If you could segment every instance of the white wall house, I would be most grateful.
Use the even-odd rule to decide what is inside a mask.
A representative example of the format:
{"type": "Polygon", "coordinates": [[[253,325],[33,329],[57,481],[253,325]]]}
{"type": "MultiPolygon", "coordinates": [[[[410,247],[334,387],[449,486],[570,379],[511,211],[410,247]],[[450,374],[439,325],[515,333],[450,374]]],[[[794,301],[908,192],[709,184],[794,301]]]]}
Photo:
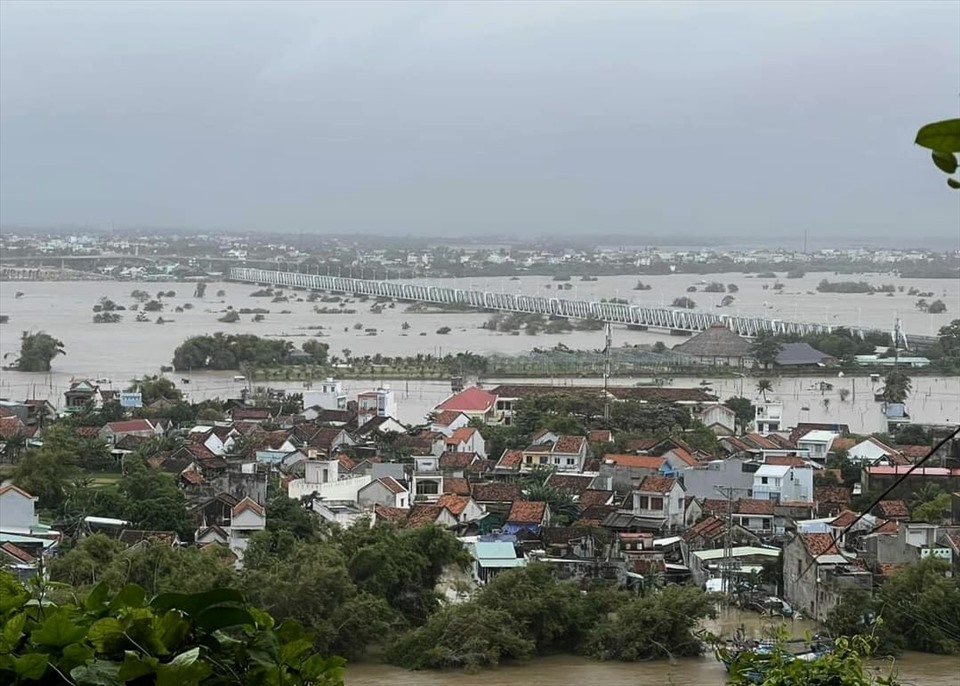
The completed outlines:
{"type": "Polygon", "coordinates": [[[397,417],[398,407],[394,393],[389,384],[371,391],[358,394],[357,407],[358,416],[356,425],[361,426],[374,417],[397,417]]]}
{"type": "Polygon", "coordinates": [[[13,485],[9,484],[0,487],[0,530],[7,533],[28,535],[34,531],[40,521],[35,513],[36,497],[13,485]]]}
{"type": "Polygon", "coordinates": [[[762,500],[768,499],[780,502],[811,502],[813,497],[813,470],[809,467],[763,464],[754,474],[753,489],[753,497],[762,500]]]}
{"type": "Polygon", "coordinates": [[[781,430],[783,422],[783,404],[779,401],[759,401],[755,407],[755,417],[756,431],[762,435],[776,432],[781,430]]]}
{"type": "Polygon", "coordinates": [[[439,456],[430,455],[428,456],[413,456],[414,468],[411,479],[411,488],[414,500],[430,502],[436,501],[439,497],[443,490],[443,476],[439,464],[439,456]]]}
{"type": "Polygon", "coordinates": [[[243,556],[251,537],[258,532],[265,530],[266,524],[266,517],[264,508],[249,497],[245,497],[232,509],[230,526],[227,531],[229,548],[237,555],[238,565],[242,563],[243,556]]]}
{"type": "Polygon", "coordinates": [[[361,507],[370,508],[377,504],[395,508],[406,509],[410,507],[410,493],[405,486],[392,477],[386,476],[377,479],[362,487],[358,492],[357,501],[361,507]]]}
{"type": "Polygon", "coordinates": [[[848,450],[848,458],[852,463],[874,465],[888,463],[890,457],[894,455],[899,454],[897,450],[887,445],[873,437],[869,437],[855,445],[848,450]]]}
{"type": "Polygon", "coordinates": [[[372,481],[372,477],[368,475],[348,476],[340,479],[338,459],[326,459],[310,458],[304,462],[304,478],[291,481],[288,485],[287,491],[290,498],[299,499],[312,494],[323,500],[349,500],[356,501],[359,490],[372,481]]]}
{"type": "Polygon", "coordinates": [[[647,476],[633,493],[632,511],[636,516],[653,520],[663,520],[665,529],[676,530],[683,526],[684,518],[684,489],[676,479],[660,476],[647,476]]]}
{"type": "Polygon", "coordinates": [[[832,445],[835,439],[840,435],[834,432],[822,430],[812,430],[797,440],[797,447],[802,450],[808,450],[810,459],[820,461],[825,461],[832,445]]]}
{"type": "Polygon", "coordinates": [[[337,410],[342,410],[347,408],[347,397],[343,390],[342,383],[331,378],[327,378],[316,388],[303,391],[303,408],[319,407],[324,409],[337,410]]]}

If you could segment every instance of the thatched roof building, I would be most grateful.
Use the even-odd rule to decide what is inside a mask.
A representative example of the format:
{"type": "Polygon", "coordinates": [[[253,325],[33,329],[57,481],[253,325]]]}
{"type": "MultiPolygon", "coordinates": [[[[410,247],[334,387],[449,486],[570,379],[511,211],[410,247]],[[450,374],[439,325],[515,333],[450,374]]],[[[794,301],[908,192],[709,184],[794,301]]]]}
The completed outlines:
{"type": "Polygon", "coordinates": [[[674,347],[672,352],[688,357],[699,363],[720,366],[753,366],[754,362],[751,356],[751,345],[749,341],[730,330],[726,325],[719,323],[713,325],[681,344],[674,347]]]}

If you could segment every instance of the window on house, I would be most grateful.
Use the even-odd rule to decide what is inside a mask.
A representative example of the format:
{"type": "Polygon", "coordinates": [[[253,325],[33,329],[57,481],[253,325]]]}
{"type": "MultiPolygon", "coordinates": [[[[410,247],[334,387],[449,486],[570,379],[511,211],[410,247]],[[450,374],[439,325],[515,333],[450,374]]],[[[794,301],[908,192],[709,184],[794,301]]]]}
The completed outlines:
{"type": "Polygon", "coordinates": [[[575,465],[576,462],[574,458],[567,458],[567,462],[566,460],[567,465],[571,465],[569,466],[575,465]]]}
{"type": "Polygon", "coordinates": [[[761,477],[761,484],[768,484],[768,477],[761,477]]]}
{"type": "Polygon", "coordinates": [[[539,460],[540,465],[544,465],[548,464],[548,457],[546,456],[541,456],[539,460]]]}
{"type": "Polygon", "coordinates": [[[650,497],[650,509],[655,510],[663,510],[664,501],[662,497],[650,497]]]}
{"type": "Polygon", "coordinates": [[[637,496],[637,503],[638,509],[649,509],[649,498],[646,496],[637,496]]]}
{"type": "Polygon", "coordinates": [[[798,578],[799,580],[799,576],[802,572],[802,567],[801,562],[799,559],[797,562],[797,572],[798,578]]]}

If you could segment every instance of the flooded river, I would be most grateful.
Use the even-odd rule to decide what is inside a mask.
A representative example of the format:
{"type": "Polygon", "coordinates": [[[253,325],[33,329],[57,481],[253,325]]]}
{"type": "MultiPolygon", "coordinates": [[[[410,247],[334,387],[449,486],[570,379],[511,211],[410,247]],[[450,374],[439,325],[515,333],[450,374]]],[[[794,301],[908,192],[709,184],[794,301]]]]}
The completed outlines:
{"type": "MultiPolygon", "coordinates": [[[[378,314],[370,313],[371,302],[347,304],[356,314],[316,314],[301,292],[290,292],[291,302],[271,303],[269,298],[249,297],[256,287],[231,283],[209,283],[204,300],[193,298],[192,283],[98,282],[8,282],[0,284],[0,313],[10,316],[10,322],[0,327],[0,353],[7,364],[17,355],[21,330],[46,330],[63,341],[68,355],[56,359],[52,374],[27,374],[5,371],[0,374],[0,398],[48,397],[58,405],[72,378],[110,378],[115,389],[144,373],[158,373],[161,366],[170,364],[174,349],[189,335],[227,331],[288,338],[298,345],[319,333],[337,356],[347,348],[353,356],[436,354],[463,351],[510,354],[526,352],[535,346],[551,347],[561,342],[573,349],[596,349],[603,346],[602,332],[575,332],[561,335],[513,336],[478,328],[490,315],[482,313],[420,314],[406,311],[408,305],[400,302],[378,314]],[[92,324],[92,308],[103,295],[128,306],[132,289],[177,292],[161,313],[167,324],[138,323],[129,311],[119,324],[92,324]],[[261,323],[246,314],[234,325],[217,322],[227,307],[269,309],[261,323]],[[452,329],[448,335],[435,334],[440,326],[452,329]],[[189,303],[193,307],[177,313],[175,307],[189,303]],[[378,335],[367,335],[365,329],[376,329],[378,335]]],[[[845,276],[810,274],[801,279],[782,279],[785,287],[779,296],[772,288],[774,281],[737,274],[639,277],[653,289],[634,292],[637,277],[613,276],[585,282],[575,280],[559,296],[589,298],[625,298],[636,304],[667,305],[703,280],[738,284],[734,303],[723,312],[889,328],[895,316],[902,317],[907,333],[929,335],[960,314],[960,282],[948,280],[899,279],[888,275],[845,276]],[[821,278],[904,286],[895,296],[814,293],[821,278]],[[947,314],[928,315],[915,308],[916,297],[905,294],[912,287],[933,293],[947,304],[947,314]]],[[[784,399],[787,424],[799,421],[839,421],[870,431],[884,428],[878,405],[872,401],[870,380],[830,378],[834,390],[821,394],[810,379],[779,379],[773,396],[784,399]],[[845,401],[839,399],[840,388],[851,392],[845,401]]],[[[960,420],[960,386],[955,378],[917,377],[908,408],[914,418],[926,422],[955,422],[960,420]]],[[[415,421],[450,392],[447,383],[423,381],[392,382],[399,395],[401,420],[415,421]]],[[[516,281],[505,278],[492,279],[426,280],[422,282],[544,295],[555,293],[560,284],[547,277],[524,277],[516,281]]],[[[192,383],[183,386],[193,400],[237,395],[241,386],[232,381],[233,373],[174,374],[176,382],[188,375],[192,383]]],[[[679,340],[666,334],[614,329],[615,346],[662,341],[671,346],[679,340]]],[[[752,380],[730,379],[712,382],[714,390],[723,397],[735,394],[753,395],[752,380]]],[[[724,294],[707,293],[689,293],[700,309],[715,309],[724,294]]],[[[350,393],[369,389],[374,380],[344,383],[350,393]]],[[[575,379],[555,378],[542,381],[561,385],[585,382],[575,379]]],[[[272,386],[302,389],[302,384],[270,382],[272,386]]],[[[701,379],[677,379],[676,385],[696,385],[701,379]]],[[[633,384],[637,379],[616,379],[616,383],[633,384]]]]}
{"type": "MultiPolygon", "coordinates": [[[[346,686],[372,686],[382,684],[394,686],[532,686],[593,684],[599,686],[721,685],[725,683],[726,671],[711,653],[702,657],[637,663],[601,662],[573,656],[555,656],[536,659],[527,663],[503,666],[468,675],[460,671],[442,672],[412,672],[382,664],[357,664],[347,667],[346,686]]],[[[895,662],[901,685],[960,686],[960,658],[908,652],[895,662]]],[[[755,613],[729,609],[720,619],[708,623],[706,628],[715,633],[731,636],[739,626],[751,637],[769,636],[774,628],[781,625],[794,637],[803,637],[814,630],[813,623],[761,617],[755,613]]],[[[878,660],[871,664],[871,671],[879,675],[889,673],[890,663],[878,660]]]]}

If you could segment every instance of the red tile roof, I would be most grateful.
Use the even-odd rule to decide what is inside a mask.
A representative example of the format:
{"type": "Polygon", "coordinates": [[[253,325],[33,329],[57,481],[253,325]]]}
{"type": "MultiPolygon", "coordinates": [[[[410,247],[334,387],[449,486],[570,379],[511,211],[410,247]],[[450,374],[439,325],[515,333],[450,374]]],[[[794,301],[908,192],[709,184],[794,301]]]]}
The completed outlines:
{"type": "Polygon", "coordinates": [[[707,540],[714,540],[726,532],[726,521],[714,516],[708,516],[681,534],[682,539],[689,541],[698,538],[703,538],[707,540]]]}
{"type": "Polygon", "coordinates": [[[765,464],[777,466],[805,467],[809,465],[804,459],[797,456],[767,456],[764,460],[765,464]]]}
{"type": "Polygon", "coordinates": [[[391,492],[395,494],[405,493],[407,489],[395,479],[390,476],[379,477],[378,481],[386,487],[391,492]]]}
{"type": "Polygon", "coordinates": [[[0,438],[8,438],[19,435],[25,435],[25,426],[18,416],[5,416],[0,418],[0,438]]]}
{"type": "Polygon", "coordinates": [[[441,426],[449,426],[457,420],[463,413],[455,410],[445,410],[436,414],[436,415],[432,423],[441,426]]]}
{"type": "Polygon", "coordinates": [[[344,453],[340,453],[337,457],[340,467],[347,471],[351,471],[356,468],[357,464],[350,456],[344,453]]]}
{"type": "Polygon", "coordinates": [[[588,432],[588,441],[591,443],[604,443],[613,442],[613,435],[611,431],[607,430],[593,430],[588,432]]]}
{"type": "Polygon", "coordinates": [[[459,517],[470,503],[470,497],[451,494],[445,494],[440,496],[436,502],[436,506],[446,508],[453,514],[459,517]]]}
{"type": "Polygon", "coordinates": [[[459,495],[470,495],[470,485],[466,478],[454,477],[444,477],[443,484],[444,493],[459,495]]]}
{"type": "Polygon", "coordinates": [[[261,517],[265,516],[264,508],[249,497],[245,497],[232,508],[232,515],[235,517],[241,514],[248,509],[252,511],[256,514],[261,517]]]}
{"type": "Polygon", "coordinates": [[[814,500],[818,503],[824,503],[849,504],[852,497],[851,489],[839,486],[831,486],[827,487],[816,487],[814,490],[814,500]]]}
{"type": "Polygon", "coordinates": [[[841,553],[836,546],[832,535],[825,533],[808,533],[799,535],[806,549],[811,556],[816,557],[824,555],[837,555],[841,553]]]}
{"type": "Polygon", "coordinates": [[[462,427],[455,430],[447,441],[451,443],[466,443],[472,440],[477,431],[474,427],[462,427]]]}
{"type": "Polygon", "coordinates": [[[563,435],[559,436],[553,448],[553,453],[570,454],[579,454],[584,447],[587,438],[583,436],[563,435]]]}
{"type": "Polygon", "coordinates": [[[908,506],[903,500],[887,500],[878,502],[875,508],[876,514],[886,519],[909,519],[910,513],[908,506]]]}
{"type": "Polygon", "coordinates": [[[875,527],[871,532],[873,534],[896,535],[899,530],[899,525],[897,521],[887,520],[875,527]]]}
{"type": "Polygon", "coordinates": [[[686,450],[682,448],[674,448],[666,452],[675,456],[688,466],[696,466],[701,463],[695,458],[686,450]]]}
{"type": "Polygon", "coordinates": [[[577,502],[578,506],[583,510],[596,505],[605,505],[609,503],[615,492],[611,490],[587,489],[581,493],[577,502]]]}
{"type": "Polygon", "coordinates": [[[437,408],[442,411],[451,410],[465,412],[483,412],[490,411],[497,399],[497,395],[474,386],[465,389],[442,402],[437,408]]]}
{"type": "Polygon", "coordinates": [[[495,466],[499,469],[507,469],[514,470],[518,469],[522,461],[523,454],[523,450],[516,450],[506,449],[495,466]]]}
{"type": "Polygon", "coordinates": [[[373,508],[374,516],[375,518],[390,521],[405,521],[408,515],[408,511],[404,509],[385,506],[376,503],[373,508]]]}
{"type": "Polygon", "coordinates": [[[36,500],[37,498],[24,490],[12,484],[7,484],[0,487],[0,495],[4,495],[8,492],[15,492],[29,499],[36,500]]]}
{"type": "Polygon", "coordinates": [[[931,448],[930,446],[922,445],[905,445],[899,444],[895,446],[901,454],[915,461],[916,460],[925,457],[930,452],[931,448]]]}
{"type": "Polygon", "coordinates": [[[443,508],[433,505],[418,504],[413,507],[409,513],[407,520],[408,525],[416,527],[431,523],[436,522],[442,513],[443,508]]]}
{"type": "Polygon", "coordinates": [[[0,549],[24,564],[33,564],[37,558],[21,548],[10,542],[7,542],[0,544],[0,549]]]}
{"type": "Polygon", "coordinates": [[[468,467],[473,463],[479,459],[478,454],[471,452],[443,452],[439,458],[439,465],[441,469],[464,469],[468,467]]]}
{"type": "Polygon", "coordinates": [[[544,484],[561,491],[575,495],[579,495],[587,489],[593,480],[592,476],[583,475],[554,473],[549,476],[544,484]]]}
{"type": "Polygon", "coordinates": [[[634,439],[628,439],[623,446],[628,450],[634,452],[644,452],[648,451],[660,443],[662,440],[655,438],[638,438],[634,439]]]}
{"type": "Polygon", "coordinates": [[[124,421],[107,423],[106,427],[114,433],[140,432],[149,431],[153,431],[153,426],[147,419],[136,419],[124,421]]]}
{"type": "Polygon", "coordinates": [[[620,467],[646,469],[657,471],[662,467],[665,461],[662,457],[658,457],[642,455],[608,454],[603,457],[604,463],[612,463],[620,467]]]}
{"type": "Polygon", "coordinates": [[[545,502],[527,501],[515,501],[512,506],[506,521],[513,523],[531,523],[540,524],[543,520],[545,516],[547,504],[545,502]]]}
{"type": "MultiPolygon", "coordinates": [[[[496,482],[488,483],[476,483],[472,485],[472,494],[475,500],[479,502],[513,502],[521,498],[521,490],[519,485],[496,482]]],[[[448,480],[444,478],[444,483],[448,480]]]]}
{"type": "Polygon", "coordinates": [[[664,494],[669,493],[677,482],[675,478],[653,475],[649,475],[644,478],[636,490],[640,492],[657,493],[664,494]]]}
{"type": "Polygon", "coordinates": [[[705,498],[701,500],[701,510],[704,515],[726,515],[730,506],[730,505],[726,499],[714,498],[705,498]]]}
{"type": "Polygon", "coordinates": [[[849,510],[845,510],[828,524],[832,527],[842,529],[851,525],[859,515],[849,510]]]}
{"type": "Polygon", "coordinates": [[[773,500],[765,499],[751,499],[743,498],[738,501],[736,509],[737,513],[743,515],[766,515],[773,516],[775,503],[773,500]]]}

